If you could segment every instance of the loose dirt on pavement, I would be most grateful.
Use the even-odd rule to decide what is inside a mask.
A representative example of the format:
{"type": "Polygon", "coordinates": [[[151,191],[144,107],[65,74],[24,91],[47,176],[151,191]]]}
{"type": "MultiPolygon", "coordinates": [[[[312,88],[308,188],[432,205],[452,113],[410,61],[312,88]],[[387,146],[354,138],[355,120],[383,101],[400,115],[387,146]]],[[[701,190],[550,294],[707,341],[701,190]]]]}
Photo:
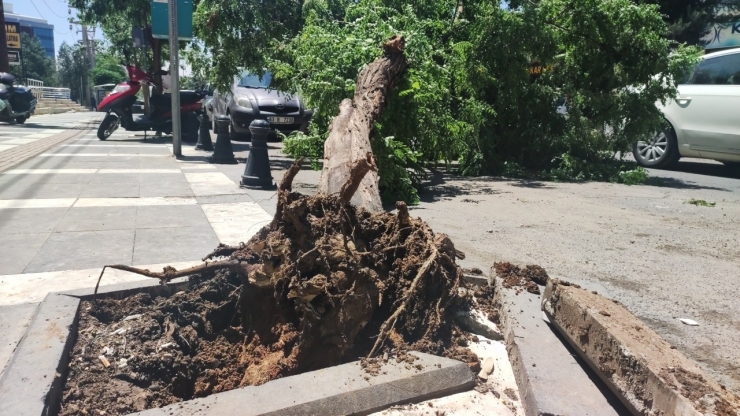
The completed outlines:
{"type": "Polygon", "coordinates": [[[549,278],[546,271],[539,266],[533,265],[528,265],[523,269],[508,262],[499,262],[494,264],[494,268],[497,274],[502,280],[503,287],[508,288],[515,288],[518,295],[522,290],[526,290],[527,292],[539,295],[541,292],[538,285],[546,285],[549,278]]]}
{"type": "Polygon", "coordinates": [[[740,394],[740,310],[738,306],[740,265],[740,179],[666,172],[684,180],[666,181],[666,186],[631,186],[603,183],[562,183],[483,178],[437,177],[421,196],[422,204],[411,209],[412,215],[420,215],[438,232],[446,232],[467,257],[459,263],[464,267],[488,270],[493,262],[506,261],[520,265],[537,264],[545,268],[550,276],[564,279],[618,301],[734,393],[740,394]],[[717,202],[713,209],[684,203],[691,198],[717,202]],[[694,319],[700,326],[682,324],[680,318],[694,319]],[[462,203],[467,198],[478,200],[478,204],[462,203]]]}

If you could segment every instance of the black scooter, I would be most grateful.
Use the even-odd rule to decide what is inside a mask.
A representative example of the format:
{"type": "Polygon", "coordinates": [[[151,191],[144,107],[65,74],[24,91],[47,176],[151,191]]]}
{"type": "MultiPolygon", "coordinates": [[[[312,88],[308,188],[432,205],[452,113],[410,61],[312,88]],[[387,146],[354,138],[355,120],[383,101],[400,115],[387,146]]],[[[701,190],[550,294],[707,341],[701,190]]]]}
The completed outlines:
{"type": "Polygon", "coordinates": [[[37,100],[32,93],[31,89],[19,86],[14,86],[15,78],[12,74],[0,72],[0,122],[16,123],[23,124],[36,110],[37,100]]]}

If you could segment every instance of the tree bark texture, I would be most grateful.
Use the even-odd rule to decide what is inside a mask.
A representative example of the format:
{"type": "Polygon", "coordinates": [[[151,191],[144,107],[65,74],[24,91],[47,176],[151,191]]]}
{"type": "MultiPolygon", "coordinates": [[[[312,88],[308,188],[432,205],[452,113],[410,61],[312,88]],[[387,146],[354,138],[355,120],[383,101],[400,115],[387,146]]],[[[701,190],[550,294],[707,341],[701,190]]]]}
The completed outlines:
{"type": "MultiPolygon", "coordinates": [[[[325,195],[335,194],[340,192],[350,176],[351,168],[356,165],[358,160],[365,159],[372,151],[370,143],[370,134],[376,122],[386,105],[386,98],[397,85],[408,66],[404,53],[404,39],[400,36],[394,36],[384,43],[384,55],[363,68],[357,79],[355,94],[352,100],[346,99],[341,102],[338,115],[331,123],[328,137],[324,146],[324,167],[320,179],[319,192],[325,195]]],[[[381,211],[382,207],[378,185],[378,172],[373,170],[366,174],[350,202],[354,205],[373,211],[381,211]]]]}

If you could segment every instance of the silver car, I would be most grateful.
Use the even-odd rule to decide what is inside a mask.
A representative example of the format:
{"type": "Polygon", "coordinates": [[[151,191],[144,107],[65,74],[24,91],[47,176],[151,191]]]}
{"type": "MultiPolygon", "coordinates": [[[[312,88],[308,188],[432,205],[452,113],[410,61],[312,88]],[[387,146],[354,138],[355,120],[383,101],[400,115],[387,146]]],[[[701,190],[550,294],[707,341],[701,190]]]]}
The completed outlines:
{"type": "Polygon", "coordinates": [[[661,168],[673,165],[682,157],[704,158],[717,160],[729,165],[740,166],[740,49],[733,49],[705,55],[688,77],[678,85],[678,96],[664,106],[658,103],[667,123],[664,129],[656,134],[648,141],[638,141],[633,146],[633,155],[640,166],[661,168]]]}

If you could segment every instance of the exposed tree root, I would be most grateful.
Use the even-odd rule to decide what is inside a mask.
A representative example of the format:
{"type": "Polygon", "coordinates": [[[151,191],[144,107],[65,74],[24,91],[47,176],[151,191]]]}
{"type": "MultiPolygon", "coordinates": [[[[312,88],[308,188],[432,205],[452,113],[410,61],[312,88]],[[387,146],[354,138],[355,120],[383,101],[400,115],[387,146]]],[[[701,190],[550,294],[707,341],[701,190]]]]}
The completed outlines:
{"type": "Polygon", "coordinates": [[[165,282],[182,276],[200,275],[199,281],[226,274],[239,277],[242,283],[235,320],[247,335],[240,359],[248,363],[240,385],[255,385],[282,376],[339,363],[350,353],[370,357],[384,351],[399,354],[411,347],[439,354],[455,351],[456,346],[446,344],[440,334],[448,331],[452,316],[447,316],[447,305],[455,298],[462,273],[454,261],[463,256],[445,234],[435,235],[427,224],[411,217],[405,204],[397,203],[398,213],[370,212],[349,203],[367,173],[376,169],[373,157],[369,153],[353,166],[340,192],[332,195],[305,196],[290,191],[293,179],[300,170],[300,161],[296,162],[285,175],[279,186],[276,214],[272,221],[247,242],[236,246],[221,245],[204,259],[220,259],[182,270],[166,267],[161,273],[123,265],[111,265],[105,267],[136,273],[165,282]]]}

